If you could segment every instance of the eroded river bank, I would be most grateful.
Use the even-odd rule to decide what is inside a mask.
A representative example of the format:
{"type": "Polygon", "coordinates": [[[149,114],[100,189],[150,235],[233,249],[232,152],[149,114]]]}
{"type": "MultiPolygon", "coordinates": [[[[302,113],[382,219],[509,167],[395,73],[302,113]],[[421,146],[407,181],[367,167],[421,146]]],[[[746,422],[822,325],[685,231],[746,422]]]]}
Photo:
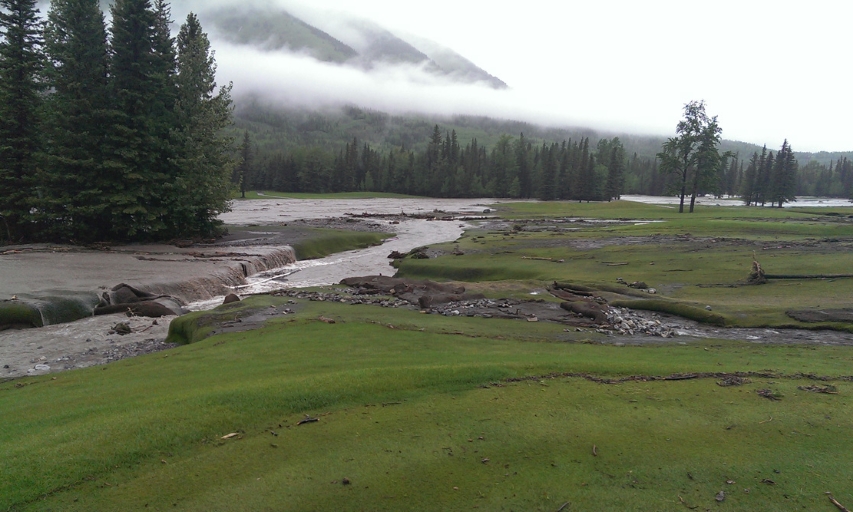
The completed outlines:
{"type": "MultiPolygon", "coordinates": [[[[348,276],[396,272],[386,257],[392,251],[405,252],[420,246],[452,241],[462,234],[465,222],[457,220],[425,220],[432,216],[468,217],[482,214],[494,200],[398,199],[340,200],[272,199],[234,202],[233,210],[222,217],[232,233],[215,243],[179,247],[168,245],[143,245],[95,248],[45,245],[7,247],[0,251],[0,301],[14,297],[59,295],[83,302],[97,300],[98,295],[122,282],[153,293],[177,296],[195,310],[216,307],[226,293],[252,294],[285,287],[308,287],[335,283],[348,276]],[[386,232],[396,235],[379,246],[332,255],[326,258],[294,262],[286,260],[290,245],[306,239],[315,228],[386,232]],[[355,219],[352,214],[359,215],[366,212],[404,217],[397,219],[355,219]],[[246,262],[268,261],[273,263],[246,270],[246,262]]],[[[12,378],[89,366],[167,348],[163,343],[172,317],[158,319],[130,318],[131,333],[122,335],[112,332],[117,323],[129,321],[126,316],[113,314],[33,329],[0,331],[0,378],[12,378]]]]}
{"type": "MultiPolygon", "coordinates": [[[[123,282],[160,293],[180,294],[192,309],[208,309],[221,304],[223,295],[230,290],[245,295],[287,288],[302,288],[337,283],[346,277],[395,274],[387,256],[392,252],[406,253],[414,248],[457,240],[467,225],[468,220],[490,214],[491,200],[382,199],[370,200],[303,200],[271,199],[237,202],[233,211],[222,217],[232,228],[230,235],[214,243],[186,247],[164,246],[113,247],[108,249],[31,246],[0,250],[0,301],[14,294],[33,294],[53,290],[93,293],[123,282]],[[286,261],[287,248],[317,227],[393,233],[393,237],[380,246],[332,255],[321,259],[296,262],[286,261]],[[246,269],[247,260],[282,255],[277,263],[246,269]]],[[[34,375],[94,365],[169,348],[164,342],[171,318],[154,319],[109,315],[40,328],[0,332],[0,379],[34,375]],[[128,322],[129,333],[121,335],[113,331],[118,322],[128,322]]],[[[665,343],[705,338],[742,340],[757,343],[779,343],[853,345],[853,334],[827,331],[748,329],[721,329],[673,317],[640,314],[625,321],[662,323],[675,335],[665,343]]],[[[432,313],[503,318],[506,303],[486,301],[474,304],[458,304],[432,313]]],[[[600,332],[589,331],[599,342],[618,344],[661,343],[661,338],[638,333],[600,332]]],[[[554,304],[512,304],[515,314],[526,307],[532,308],[526,314],[546,320],[554,304]]],[[[656,242],[645,238],[637,244],[656,242]]]]}

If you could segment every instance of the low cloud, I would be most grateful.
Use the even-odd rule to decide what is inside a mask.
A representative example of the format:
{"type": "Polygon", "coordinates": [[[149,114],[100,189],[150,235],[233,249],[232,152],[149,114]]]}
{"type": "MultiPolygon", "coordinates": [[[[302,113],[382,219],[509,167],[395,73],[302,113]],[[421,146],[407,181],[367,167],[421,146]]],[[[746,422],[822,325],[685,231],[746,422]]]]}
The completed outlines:
{"type": "Polygon", "coordinates": [[[259,97],[281,105],[318,107],[350,104],[391,113],[418,113],[448,116],[464,114],[516,120],[547,126],[582,126],[615,131],[652,132],[648,126],[624,122],[616,108],[615,116],[600,111],[593,105],[583,108],[569,104],[553,95],[547,94],[536,96],[514,89],[495,90],[486,84],[465,84],[428,72],[423,66],[378,64],[367,70],[354,67],[320,62],[307,55],[280,51],[266,51],[247,46],[220,42],[215,43],[220,82],[234,81],[234,97],[249,96],[259,97]]]}
{"type": "Polygon", "coordinates": [[[430,9],[377,0],[365,0],[357,5],[345,0],[241,0],[173,0],[172,7],[177,27],[191,9],[199,14],[216,51],[220,83],[234,82],[235,97],[252,94],[283,105],[318,107],[351,104],[393,113],[464,114],[518,120],[548,126],[577,126],[617,132],[672,135],[687,101],[705,99],[710,114],[719,116],[725,138],[778,147],[786,137],[797,151],[853,150],[853,136],[849,127],[853,106],[839,67],[847,58],[848,37],[844,31],[826,29],[824,19],[847,19],[853,7],[842,3],[808,5],[793,16],[770,0],[736,4],[746,11],[733,19],[724,8],[708,11],[706,5],[680,3],[676,14],[666,0],[614,5],[594,2],[578,5],[532,0],[525,10],[491,8],[493,3],[434,0],[430,9]],[[359,16],[371,18],[396,35],[413,34],[452,48],[510,85],[508,90],[461,83],[435,75],[418,66],[378,64],[369,69],[320,62],[306,55],[229,44],[205,20],[205,13],[220,9],[273,8],[282,8],[356,47],[364,45],[349,23],[359,16]],[[701,34],[716,34],[726,26],[726,37],[696,37],[701,34]],[[599,20],[595,23],[566,24],[566,20],[599,20]]]}

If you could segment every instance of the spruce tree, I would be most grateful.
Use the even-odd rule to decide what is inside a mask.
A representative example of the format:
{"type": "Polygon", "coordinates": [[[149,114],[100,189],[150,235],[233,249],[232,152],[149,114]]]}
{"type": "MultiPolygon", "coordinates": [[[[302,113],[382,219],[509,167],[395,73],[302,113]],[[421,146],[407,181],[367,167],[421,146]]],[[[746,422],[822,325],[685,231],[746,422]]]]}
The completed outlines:
{"type": "Polygon", "coordinates": [[[618,138],[614,138],[612,142],[609,156],[608,169],[605,194],[608,201],[612,199],[620,199],[624,185],[625,165],[625,154],[621,142],[618,138]]]}
{"type": "Polygon", "coordinates": [[[777,155],[772,169],[771,188],[772,191],[770,197],[771,204],[776,204],[779,208],[783,207],[784,203],[795,199],[797,183],[797,173],[798,165],[791,148],[786,139],[777,155]]]}
{"type": "Polygon", "coordinates": [[[112,9],[112,49],[110,95],[115,112],[114,122],[110,126],[108,171],[108,179],[104,180],[104,194],[108,204],[112,225],[112,236],[119,239],[160,238],[167,234],[168,199],[173,199],[168,189],[173,184],[166,159],[168,142],[163,139],[168,109],[160,95],[164,90],[169,76],[164,73],[164,57],[159,46],[158,23],[162,24],[149,0],[117,0],[112,9]]]}
{"type": "Polygon", "coordinates": [[[38,158],[41,147],[40,136],[42,126],[40,117],[43,63],[41,25],[35,0],[0,0],[0,220],[2,228],[0,237],[15,241],[33,237],[35,230],[30,213],[35,203],[36,189],[40,184],[38,174],[38,158]]]}
{"type": "Polygon", "coordinates": [[[756,193],[757,181],[760,165],[760,161],[758,153],[756,151],[751,158],[743,176],[740,191],[741,197],[746,206],[752,205],[756,200],[756,193]]]}
{"type": "Polygon", "coordinates": [[[103,142],[105,137],[108,114],[106,102],[108,62],[106,25],[97,0],[54,0],[51,4],[45,34],[45,50],[47,55],[46,78],[52,93],[46,99],[47,122],[45,128],[48,149],[46,157],[46,196],[43,202],[43,212],[52,219],[50,239],[67,239],[85,241],[104,239],[110,231],[110,220],[105,215],[105,206],[102,199],[103,161],[103,142]]]}
{"type": "MultiPolygon", "coordinates": [[[[251,178],[251,173],[254,162],[251,139],[247,129],[244,133],[243,141],[239,149],[239,163],[235,169],[234,176],[235,182],[238,183],[241,196],[241,198],[245,198],[245,194],[248,189],[248,183],[251,178]]],[[[322,167],[325,172],[326,168],[319,165],[313,167],[307,171],[315,170],[319,171],[322,167]]],[[[318,178],[311,176],[311,179],[317,180],[318,178]]],[[[311,190],[318,193],[321,190],[311,190]]],[[[319,162],[319,158],[315,161],[319,162]]]]}
{"type": "Polygon", "coordinates": [[[171,207],[174,219],[181,235],[211,235],[219,224],[216,216],[229,209],[230,189],[229,180],[234,163],[229,155],[233,141],[223,130],[232,123],[231,85],[217,89],[215,78],[216,66],[208,37],[203,31],[196,15],[190,12],[180,30],[177,39],[177,97],[175,111],[178,129],[174,136],[176,160],[178,168],[174,189],[179,202],[171,207]]]}

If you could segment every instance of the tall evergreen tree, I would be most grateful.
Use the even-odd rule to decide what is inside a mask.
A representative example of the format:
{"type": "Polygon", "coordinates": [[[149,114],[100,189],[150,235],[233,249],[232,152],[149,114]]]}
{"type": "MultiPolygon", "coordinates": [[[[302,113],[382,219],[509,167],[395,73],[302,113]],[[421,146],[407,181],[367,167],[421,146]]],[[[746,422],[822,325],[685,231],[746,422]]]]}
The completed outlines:
{"type": "Polygon", "coordinates": [[[176,148],[176,160],[179,171],[175,181],[175,190],[179,200],[172,208],[176,223],[185,234],[210,235],[219,223],[216,216],[229,209],[230,186],[229,181],[233,164],[229,154],[233,141],[223,130],[232,123],[231,85],[217,89],[215,78],[216,66],[208,37],[203,31],[196,14],[190,13],[180,30],[177,39],[177,98],[175,108],[178,130],[175,134],[176,148]]]}
{"type": "Polygon", "coordinates": [[[0,0],[0,217],[5,237],[10,241],[28,238],[35,234],[30,214],[35,201],[38,182],[38,157],[41,146],[40,138],[41,124],[40,120],[43,60],[42,49],[43,44],[41,24],[35,0],[0,0]]]}
{"type": "Polygon", "coordinates": [[[52,0],[45,35],[45,47],[47,58],[46,75],[51,94],[47,96],[45,135],[47,140],[45,196],[42,202],[42,212],[54,221],[50,223],[52,239],[66,238],[82,241],[103,239],[108,236],[110,225],[102,198],[103,162],[103,147],[108,119],[107,91],[108,58],[106,24],[97,0],[52,0]]]}
{"type": "MultiPolygon", "coordinates": [[[[235,180],[239,185],[239,189],[241,193],[241,198],[245,198],[245,193],[248,189],[247,183],[249,182],[254,163],[254,159],[251,140],[248,130],[244,132],[243,141],[239,149],[239,161],[234,174],[235,180]]],[[[320,160],[316,159],[317,165],[316,169],[319,171],[321,167],[319,164],[320,160]]],[[[326,166],[322,166],[323,171],[327,170],[326,166]]]]}
{"type": "Polygon", "coordinates": [[[167,0],[152,0],[153,28],[151,44],[152,103],[148,105],[152,131],[157,149],[155,172],[163,179],[160,185],[152,189],[152,200],[158,203],[162,221],[166,233],[170,234],[179,231],[184,221],[177,219],[172,210],[183,197],[175,187],[177,178],[180,171],[176,165],[177,147],[174,137],[178,122],[175,116],[175,107],[177,99],[177,61],[175,41],[171,34],[171,10],[167,0]]]}
{"type": "Polygon", "coordinates": [[[772,172],[772,180],[770,201],[781,209],[785,202],[789,202],[795,199],[797,184],[797,173],[798,165],[791,148],[786,139],[777,155],[772,172]]]}
{"type": "Polygon", "coordinates": [[[113,236],[117,238],[159,237],[166,229],[165,217],[168,209],[164,199],[171,196],[164,189],[172,184],[163,160],[164,150],[162,119],[157,117],[164,113],[163,100],[156,95],[164,89],[161,57],[155,50],[158,26],[158,18],[149,0],[117,0],[112,9],[112,49],[110,95],[114,102],[115,118],[110,131],[109,148],[111,153],[108,163],[110,168],[109,179],[104,182],[105,198],[109,206],[113,236]]]}
{"type": "Polygon", "coordinates": [[[608,201],[612,199],[620,199],[623,190],[625,177],[625,153],[620,140],[615,137],[612,142],[609,157],[605,196],[608,201]]]}
{"type": "Polygon", "coordinates": [[[740,192],[742,200],[746,206],[752,205],[756,199],[756,185],[760,161],[758,153],[756,151],[752,156],[745,171],[741,185],[740,192]]]}

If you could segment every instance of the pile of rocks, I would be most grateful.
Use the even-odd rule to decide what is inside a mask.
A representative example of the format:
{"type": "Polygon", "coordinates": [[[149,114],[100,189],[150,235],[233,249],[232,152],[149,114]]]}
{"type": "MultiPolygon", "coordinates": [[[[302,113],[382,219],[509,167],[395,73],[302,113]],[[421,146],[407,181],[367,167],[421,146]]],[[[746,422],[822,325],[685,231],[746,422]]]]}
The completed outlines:
{"type": "Polygon", "coordinates": [[[649,318],[627,308],[616,308],[610,307],[607,313],[609,327],[602,329],[614,334],[627,335],[632,336],[636,334],[657,337],[668,338],[672,338],[677,335],[676,331],[678,327],[676,324],[665,324],[653,314],[647,314],[652,318],[649,318]]]}
{"type": "Polygon", "coordinates": [[[342,293],[328,293],[304,291],[296,289],[283,289],[271,293],[271,295],[279,297],[287,297],[318,302],[334,302],[355,305],[370,305],[393,308],[410,307],[410,303],[404,300],[396,298],[378,297],[368,298],[364,295],[359,295],[357,290],[351,289],[343,290],[342,293]]]}
{"type": "Polygon", "coordinates": [[[100,355],[104,359],[103,363],[107,363],[141,355],[157,352],[177,347],[177,344],[167,343],[163,340],[155,339],[146,339],[146,340],[119,345],[112,345],[103,350],[100,355]]]}
{"type": "Polygon", "coordinates": [[[676,336],[677,325],[664,323],[653,313],[639,312],[624,308],[613,308],[603,299],[581,291],[575,299],[585,299],[561,303],[539,299],[491,299],[481,296],[466,294],[464,288],[423,281],[415,281],[379,276],[372,276],[363,278],[352,278],[342,281],[348,288],[336,293],[284,289],[271,293],[275,296],[314,301],[331,302],[355,305],[370,305],[393,308],[406,308],[449,317],[457,316],[525,320],[529,322],[548,321],[593,329],[602,334],[631,336],[636,335],[670,338],[676,336]],[[592,312],[584,310],[578,312],[564,306],[568,305],[596,309],[592,312]]]}

